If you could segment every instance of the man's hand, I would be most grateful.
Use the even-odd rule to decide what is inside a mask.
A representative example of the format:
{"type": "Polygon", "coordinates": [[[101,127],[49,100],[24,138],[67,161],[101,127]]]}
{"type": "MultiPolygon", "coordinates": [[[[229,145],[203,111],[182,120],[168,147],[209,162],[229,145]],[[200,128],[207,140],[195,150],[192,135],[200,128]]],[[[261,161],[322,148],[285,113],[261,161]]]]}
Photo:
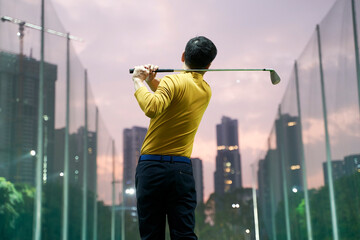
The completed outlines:
{"type": "Polygon", "coordinates": [[[134,83],[135,91],[144,86],[145,86],[143,82],[149,77],[149,70],[145,68],[145,65],[141,65],[143,66],[136,66],[134,67],[134,71],[132,77],[132,79],[134,83]]]}
{"type": "Polygon", "coordinates": [[[145,81],[148,83],[152,82],[155,78],[157,73],[155,72],[159,67],[155,65],[149,64],[145,65],[144,64],[145,70],[146,68],[149,72],[149,74],[145,81]]]}
{"type": "Polygon", "coordinates": [[[154,77],[156,77],[156,72],[155,72],[158,68],[158,66],[150,64],[145,64],[147,65],[143,65],[134,67],[134,70],[132,78],[134,83],[135,90],[139,89],[140,87],[144,86],[144,81],[146,81],[149,86],[151,90],[155,92],[160,81],[154,77]]]}
{"type": "Polygon", "coordinates": [[[150,73],[148,69],[144,67],[147,65],[143,65],[141,66],[136,66],[134,67],[134,71],[132,77],[133,81],[138,80],[140,80],[142,82],[146,80],[149,76],[149,72],[150,73]]]}
{"type": "Polygon", "coordinates": [[[159,67],[155,65],[147,64],[149,65],[145,65],[145,69],[146,67],[149,71],[149,75],[146,81],[151,90],[155,92],[159,84],[160,80],[156,79],[156,72],[155,72],[159,67]]]}

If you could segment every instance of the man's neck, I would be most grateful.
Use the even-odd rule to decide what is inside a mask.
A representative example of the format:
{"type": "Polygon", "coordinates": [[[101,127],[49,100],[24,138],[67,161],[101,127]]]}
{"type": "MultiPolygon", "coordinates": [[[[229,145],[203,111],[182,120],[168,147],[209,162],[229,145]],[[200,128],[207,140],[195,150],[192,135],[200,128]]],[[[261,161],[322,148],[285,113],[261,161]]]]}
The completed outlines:
{"type": "Polygon", "coordinates": [[[183,65],[183,69],[186,70],[190,69],[184,62],[183,65]]]}

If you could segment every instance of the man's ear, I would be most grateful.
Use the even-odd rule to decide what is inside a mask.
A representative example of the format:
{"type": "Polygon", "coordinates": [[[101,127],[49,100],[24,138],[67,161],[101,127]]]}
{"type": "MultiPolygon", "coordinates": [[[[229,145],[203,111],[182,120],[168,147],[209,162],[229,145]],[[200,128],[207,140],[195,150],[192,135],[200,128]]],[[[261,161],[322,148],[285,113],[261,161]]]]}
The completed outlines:
{"type": "Polygon", "coordinates": [[[185,52],[183,52],[181,59],[182,62],[185,62],[185,52]]]}

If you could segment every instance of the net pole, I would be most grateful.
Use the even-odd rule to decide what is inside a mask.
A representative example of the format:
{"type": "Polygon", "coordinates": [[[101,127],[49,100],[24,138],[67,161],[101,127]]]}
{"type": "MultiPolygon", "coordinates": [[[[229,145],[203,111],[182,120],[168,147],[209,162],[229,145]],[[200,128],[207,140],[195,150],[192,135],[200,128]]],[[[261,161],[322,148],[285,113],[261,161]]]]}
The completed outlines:
{"type": "Polygon", "coordinates": [[[67,39],[66,74],[66,115],[65,117],[66,121],[64,136],[64,158],[63,191],[63,204],[62,235],[62,240],[68,240],[68,219],[69,205],[68,207],[69,201],[69,125],[70,115],[69,117],[70,111],[70,37],[69,39],[70,34],[68,32],[67,39]]]}
{"type": "Polygon", "coordinates": [[[43,126],[44,104],[43,94],[44,88],[44,13],[45,15],[44,6],[44,0],[41,0],[41,23],[42,27],[41,32],[41,47],[40,54],[39,79],[38,107],[38,120],[37,143],[36,166],[36,193],[35,197],[33,234],[33,240],[41,240],[41,233],[42,211],[42,168],[44,151],[43,146],[43,133],[44,131],[43,126]]]}
{"type": "Polygon", "coordinates": [[[297,62],[296,60],[294,66],[295,74],[296,90],[297,104],[299,123],[299,131],[301,140],[300,141],[301,148],[300,152],[301,156],[301,165],[303,182],[303,186],[305,205],[305,209],[307,228],[307,232],[308,240],[312,240],[313,238],[312,230],[311,215],[309,197],[308,193],[307,178],[307,172],[305,159],[304,148],[302,133],[302,119],[301,110],[300,95],[299,82],[298,71],[297,62]]]}
{"type": "Polygon", "coordinates": [[[111,220],[111,240],[115,240],[115,183],[116,185],[115,176],[115,144],[113,139],[112,142],[112,165],[113,163],[112,170],[112,203],[111,220]]]}
{"type": "Polygon", "coordinates": [[[330,139],[328,129],[327,109],[326,102],[325,89],[322,59],[321,41],[320,36],[320,28],[318,24],[316,28],[317,33],[318,47],[319,57],[319,61],[321,88],[322,105],[323,111],[324,128],[325,132],[326,155],[327,168],[328,178],[329,191],[330,203],[330,207],[332,224],[333,240],[339,240],[338,226],[337,219],[336,208],[334,188],[333,182],[332,165],[332,161],[330,139]]]}
{"type": "Polygon", "coordinates": [[[287,169],[285,165],[285,151],[284,146],[286,146],[286,144],[284,140],[283,119],[281,109],[281,105],[279,105],[278,113],[279,117],[278,124],[279,129],[277,130],[279,137],[279,143],[278,147],[280,154],[281,169],[282,175],[283,190],[285,217],[285,223],[287,240],[291,240],[291,235],[290,216],[289,209],[288,190],[287,173],[287,169]]]}
{"type": "Polygon", "coordinates": [[[358,96],[359,108],[359,115],[360,113],[360,67],[359,48],[358,39],[357,26],[357,22],[356,11],[355,0],[352,0],[352,16],[353,26],[354,42],[356,67],[357,77],[358,96]]]}
{"type": "Polygon", "coordinates": [[[257,199],[256,184],[256,179],[255,166],[253,163],[251,167],[252,169],[252,188],[253,206],[254,216],[255,234],[255,239],[258,240],[260,239],[259,232],[259,228],[258,211],[257,199]]]}
{"type": "Polygon", "coordinates": [[[85,104],[84,113],[84,120],[85,118],[84,125],[85,123],[83,135],[84,142],[83,149],[83,177],[82,208],[82,240],[87,240],[87,231],[86,227],[87,219],[87,190],[88,166],[88,114],[88,94],[87,90],[88,86],[87,72],[85,69],[85,80],[84,78],[85,86],[85,90],[84,88],[85,93],[84,104],[85,104]]]}
{"type": "Polygon", "coordinates": [[[95,184],[94,191],[95,191],[94,196],[94,211],[93,228],[93,240],[97,240],[97,220],[98,212],[97,214],[98,209],[97,202],[97,155],[99,143],[99,123],[98,119],[99,115],[98,109],[96,106],[96,137],[95,160],[95,166],[96,166],[94,175],[95,181],[94,180],[95,184]]]}

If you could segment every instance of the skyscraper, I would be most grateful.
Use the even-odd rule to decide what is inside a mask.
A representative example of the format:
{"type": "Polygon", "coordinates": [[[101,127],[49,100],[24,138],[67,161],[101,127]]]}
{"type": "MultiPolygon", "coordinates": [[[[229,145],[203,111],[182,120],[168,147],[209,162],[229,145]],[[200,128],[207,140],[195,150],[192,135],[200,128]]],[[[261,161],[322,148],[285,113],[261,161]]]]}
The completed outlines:
{"type": "Polygon", "coordinates": [[[360,154],[356,154],[352,155],[346,156],[344,158],[344,170],[346,175],[351,175],[355,173],[356,173],[360,174],[360,154]]]}
{"type": "MultiPolygon", "coordinates": [[[[20,182],[35,185],[35,152],[37,148],[38,103],[39,75],[39,70],[40,62],[31,57],[5,52],[0,52],[0,156],[0,175],[5,177],[12,182],[20,182]]],[[[53,154],[55,107],[55,82],[57,78],[57,66],[49,63],[45,62],[44,67],[44,148],[43,179],[45,183],[53,163],[53,154]]]]}
{"type": "MultiPolygon", "coordinates": [[[[84,127],[80,127],[76,133],[69,134],[69,184],[80,189],[83,185],[84,163],[84,156],[84,127]]],[[[97,142],[97,136],[96,132],[88,131],[87,140],[88,140],[87,171],[87,186],[89,191],[95,192],[95,180],[94,175],[96,174],[97,164],[96,160],[97,142]]],[[[65,128],[55,129],[55,141],[56,143],[54,153],[55,151],[53,170],[55,176],[62,181],[62,177],[64,172],[64,167],[65,151],[64,147],[65,139],[65,128]]]]}
{"type": "MultiPolygon", "coordinates": [[[[123,170],[123,191],[126,192],[126,189],[135,188],[135,174],[136,168],[140,154],[140,152],[147,130],[146,128],[134,126],[130,129],[124,129],[123,134],[123,157],[124,161],[123,170]]],[[[126,198],[126,206],[135,206],[135,197],[126,195],[125,200],[126,198]]]]}
{"type": "Polygon", "coordinates": [[[193,168],[193,174],[195,182],[195,186],[197,199],[197,203],[203,203],[203,194],[204,190],[203,177],[203,169],[202,160],[198,158],[191,158],[191,160],[193,168]]]}
{"type": "Polygon", "coordinates": [[[279,156],[284,159],[284,166],[287,184],[289,191],[294,191],[303,190],[302,172],[301,159],[301,143],[302,139],[300,130],[299,125],[299,118],[295,116],[290,116],[289,114],[280,115],[280,118],[276,120],[275,124],[276,128],[276,135],[277,147],[279,152],[279,156]]]}
{"type": "Polygon", "coordinates": [[[237,120],[229,118],[224,116],[221,121],[221,124],[216,125],[217,141],[216,170],[214,174],[215,186],[215,193],[220,196],[227,192],[229,192],[242,187],[241,164],[241,160],[239,151],[238,130],[238,124],[237,120]]]}
{"type": "Polygon", "coordinates": [[[276,215],[277,210],[278,212],[279,203],[283,201],[282,175],[281,170],[281,164],[278,151],[277,149],[269,149],[266,154],[265,158],[259,161],[258,168],[258,183],[259,215],[260,221],[264,224],[264,228],[261,228],[260,234],[263,235],[272,236],[275,231],[276,215]]]}
{"type": "MultiPolygon", "coordinates": [[[[331,163],[331,168],[333,180],[336,180],[345,176],[344,161],[340,160],[332,160],[331,163]]],[[[323,162],[323,166],[324,180],[326,186],[328,186],[329,181],[328,180],[328,173],[327,162],[323,162]]]]}
{"type": "MultiPolygon", "coordinates": [[[[349,155],[344,157],[344,160],[332,160],[331,163],[331,168],[332,172],[333,180],[336,180],[341,178],[345,176],[350,176],[354,174],[360,173],[360,154],[352,154],[354,155],[349,155]]],[[[327,162],[323,162],[323,172],[324,180],[326,187],[328,184],[328,175],[327,162]]]]}

